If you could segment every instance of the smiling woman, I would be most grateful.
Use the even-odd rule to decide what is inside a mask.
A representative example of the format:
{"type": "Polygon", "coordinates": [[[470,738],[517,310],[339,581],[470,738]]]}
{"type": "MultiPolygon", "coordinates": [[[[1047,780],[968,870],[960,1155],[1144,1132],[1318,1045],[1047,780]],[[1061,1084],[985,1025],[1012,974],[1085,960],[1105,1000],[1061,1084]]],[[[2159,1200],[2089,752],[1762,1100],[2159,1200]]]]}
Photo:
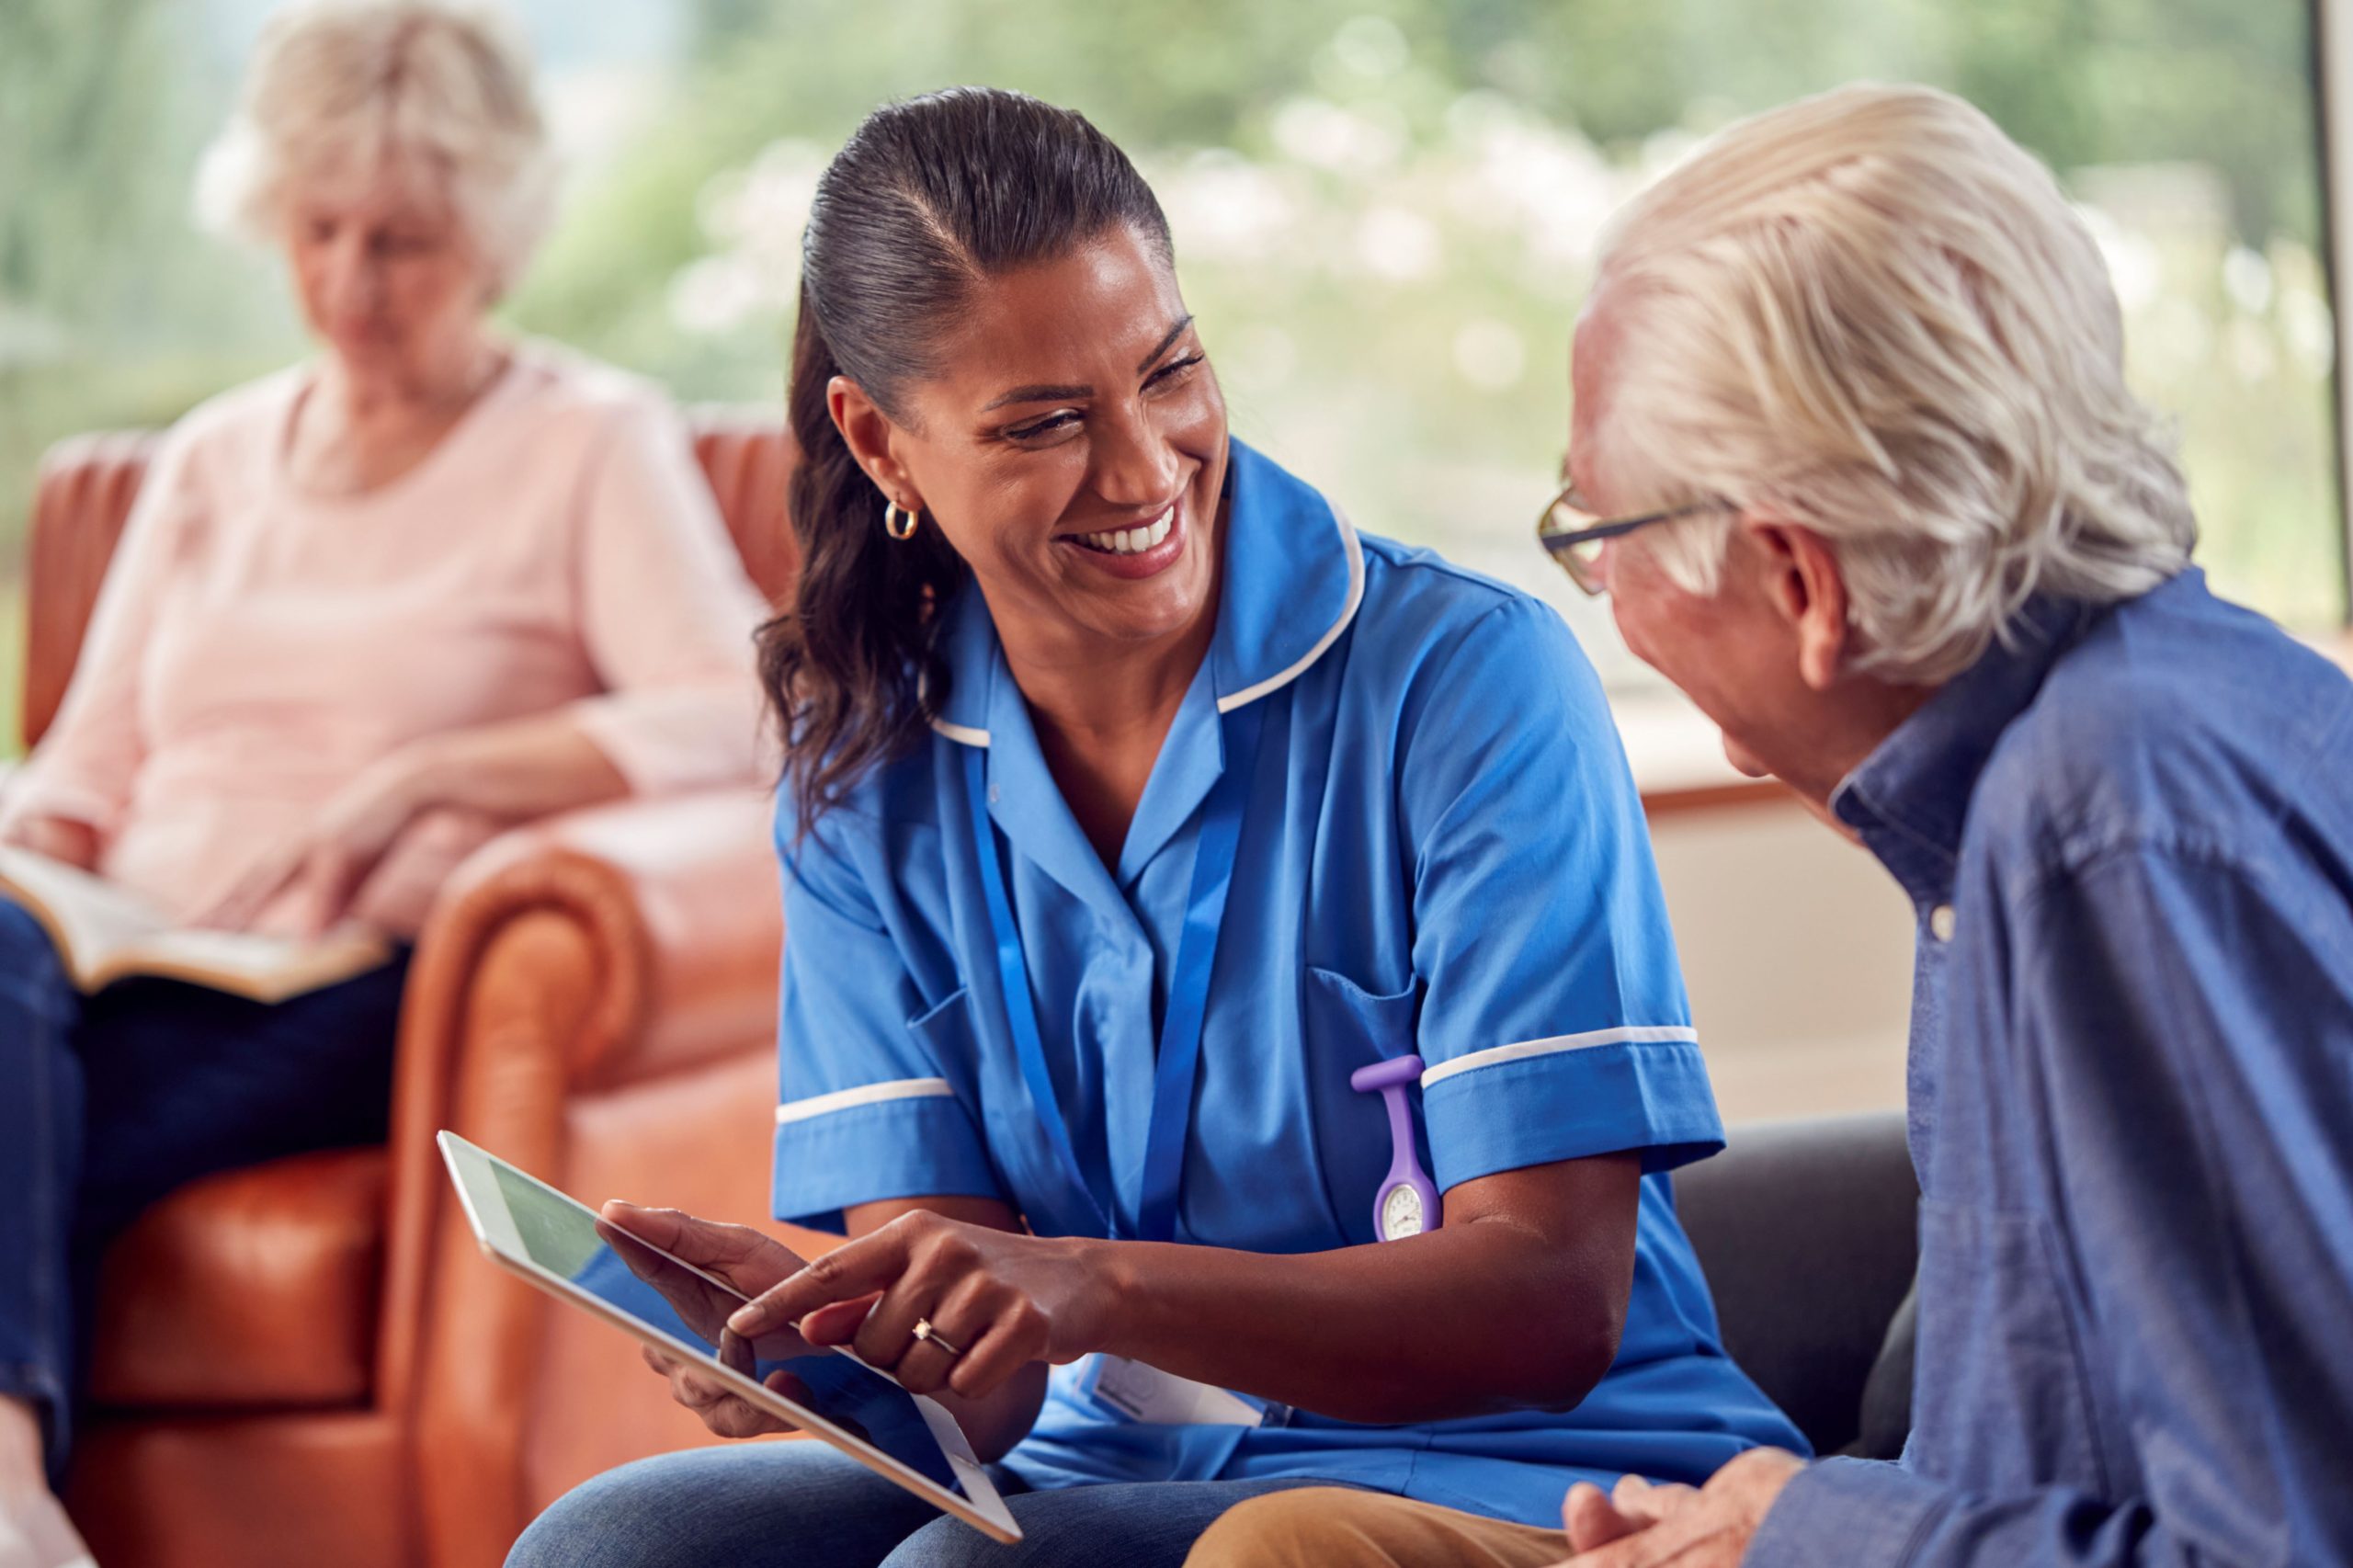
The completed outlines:
{"type": "MultiPolygon", "coordinates": [[[[1721,1143],[1634,795],[1598,687],[1558,618],[1529,597],[1354,528],[1320,493],[1229,435],[1219,381],[1182,298],[1157,203],[1121,153],[1079,116],[1005,91],[961,90],[892,105],[870,118],[820,181],[811,214],[790,407],[807,461],[794,508],[808,569],[767,639],[771,693],[794,745],[777,818],[787,905],[774,1207],[852,1238],[810,1268],[773,1253],[731,1258],[742,1334],[788,1323],[943,1401],[1000,1474],[1026,1544],[1009,1554],[811,1444],[678,1454],[613,1472],[555,1505],[517,1544],[517,1564],[1086,1562],[1175,1567],[1201,1528],[1242,1498],[1319,1481],[1456,1500],[1532,1522],[1579,1476],[1698,1476],[1747,1448],[1797,1435],[1724,1355],[1664,1175],[1721,1143]],[[1377,1198],[1409,1159],[1431,1179],[1417,1223],[1377,1224],[1377,1198]],[[1401,1092],[1396,1117],[1351,1085],[1367,1068],[1401,1092]]],[[[723,1436],[769,1429],[766,1415],[673,1366],[675,1393],[723,1436]]],[[[693,1253],[719,1233],[682,1215],[665,1221],[693,1253]]]]}
{"type": "Polygon", "coordinates": [[[1168,726],[1208,644],[1226,460],[1224,404],[1182,304],[1165,250],[1123,222],[1056,260],[1015,267],[969,306],[944,371],[908,392],[908,423],[894,422],[856,382],[841,378],[830,391],[835,421],[853,456],[911,515],[926,513],[977,581],[1016,676],[1041,710],[1040,734],[1069,803],[1100,855],[1114,858],[1168,726]],[[1034,323],[1055,319],[1120,324],[1093,341],[1035,334],[1034,323]],[[1086,381],[1048,384],[1018,379],[1046,368],[1085,370],[1086,381]]]}
{"type": "MultiPolygon", "coordinates": [[[[791,737],[787,777],[817,814],[871,765],[904,749],[949,695],[954,675],[938,653],[938,608],[970,575],[980,578],[1015,658],[1100,679],[1098,637],[1136,653],[1144,670],[1198,665],[1212,578],[1211,538],[1225,464],[1223,403],[1176,290],[1165,223],[1149,187],[1084,119],[1065,137],[1056,110],[1008,94],[949,93],[928,100],[930,119],[959,133],[951,146],[980,149],[984,128],[1021,148],[1029,199],[962,213],[968,232],[954,244],[904,187],[914,117],[876,115],[829,168],[810,222],[790,392],[791,427],[806,460],[795,477],[792,510],[804,560],[796,605],[764,634],[765,673],[791,737]],[[1071,324],[1083,311],[1123,324],[1116,342],[1077,339],[1071,324]],[[1086,485],[1105,436],[1121,443],[1107,483],[1086,485]],[[1190,662],[1160,656],[1170,636],[1193,638],[1190,662]],[[886,506],[908,516],[905,539],[877,525],[886,506]],[[996,289],[974,293],[975,270],[998,279],[996,289]],[[956,324],[944,335],[922,330],[942,317],[956,324]],[[1088,239],[1065,259],[1073,233],[1088,239]]],[[[968,150],[964,166],[937,171],[938,183],[983,188],[992,176],[968,150]]],[[[1183,686],[1149,702],[1164,729],[1183,686]]]]}

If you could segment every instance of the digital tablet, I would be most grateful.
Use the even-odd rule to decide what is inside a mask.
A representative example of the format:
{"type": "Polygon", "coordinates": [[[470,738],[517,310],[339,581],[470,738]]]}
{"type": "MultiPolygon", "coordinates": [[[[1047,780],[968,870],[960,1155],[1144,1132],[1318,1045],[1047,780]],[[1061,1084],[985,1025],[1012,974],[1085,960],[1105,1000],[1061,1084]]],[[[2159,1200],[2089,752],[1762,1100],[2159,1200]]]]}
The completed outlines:
{"type": "Polygon", "coordinates": [[[487,1256],[535,1286],[596,1315],[701,1371],[749,1403],[797,1426],[1000,1542],[1017,1542],[1022,1534],[951,1415],[933,1400],[912,1393],[846,1350],[811,1347],[790,1333],[745,1341],[724,1328],[725,1318],[747,1299],[725,1283],[608,1223],[582,1204],[445,1130],[438,1137],[470,1224],[487,1256]]]}

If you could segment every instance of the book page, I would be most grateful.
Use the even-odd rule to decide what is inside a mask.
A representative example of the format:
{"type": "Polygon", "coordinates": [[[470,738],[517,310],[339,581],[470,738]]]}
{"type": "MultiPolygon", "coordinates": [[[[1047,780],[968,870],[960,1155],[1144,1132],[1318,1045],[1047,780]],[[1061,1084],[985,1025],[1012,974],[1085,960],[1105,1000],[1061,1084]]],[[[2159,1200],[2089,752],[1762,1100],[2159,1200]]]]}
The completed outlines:
{"type": "Polygon", "coordinates": [[[276,937],[196,928],[178,928],[136,937],[119,947],[101,968],[100,984],[136,974],[186,981],[270,1004],[351,978],[381,965],[391,955],[389,944],[371,934],[353,929],[330,932],[313,943],[276,937]]]}
{"type": "Polygon", "coordinates": [[[7,892],[40,920],[80,986],[90,989],[90,977],[121,947],[170,928],[161,914],[137,897],[73,866],[20,849],[0,847],[0,891],[7,892]]]}
{"type": "Polygon", "coordinates": [[[392,949],[381,937],[358,929],[335,930],[314,943],[271,936],[173,926],[156,911],[134,895],[76,868],[20,850],[0,848],[0,890],[18,898],[48,929],[80,989],[86,993],[134,974],[173,979],[271,1003],[355,976],[385,962],[392,949]]]}

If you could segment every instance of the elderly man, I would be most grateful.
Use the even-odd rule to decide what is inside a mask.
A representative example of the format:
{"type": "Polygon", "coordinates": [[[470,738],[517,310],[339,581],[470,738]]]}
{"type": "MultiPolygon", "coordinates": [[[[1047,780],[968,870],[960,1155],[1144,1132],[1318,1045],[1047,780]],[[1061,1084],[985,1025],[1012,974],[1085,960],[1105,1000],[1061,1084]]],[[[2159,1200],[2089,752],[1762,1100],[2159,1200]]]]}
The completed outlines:
{"type": "MultiPolygon", "coordinates": [[[[1886,864],[1919,912],[1910,1081],[1911,1144],[1923,1187],[1915,1432],[1901,1463],[1745,1454],[1698,1492],[1643,1484],[1572,1493],[1564,1517],[1577,1565],[2281,1564],[2353,1562],[2353,684],[2259,617],[2214,598],[2189,558],[2195,531],[2179,472],[2122,380],[2120,316],[2095,245],[2047,173],[1967,105],[1933,91],[1868,87],[1814,98],[1737,125],[1620,215],[1576,335],[1573,485],[1547,518],[1547,542],[1587,590],[1607,593],[1627,641],[1715,720],[1743,770],[1776,776],[1886,864]]],[[[1202,1540],[1195,1563],[1540,1564],[1561,1556],[1563,1538],[1368,1494],[1295,1492],[1245,1506],[1202,1540]]]]}

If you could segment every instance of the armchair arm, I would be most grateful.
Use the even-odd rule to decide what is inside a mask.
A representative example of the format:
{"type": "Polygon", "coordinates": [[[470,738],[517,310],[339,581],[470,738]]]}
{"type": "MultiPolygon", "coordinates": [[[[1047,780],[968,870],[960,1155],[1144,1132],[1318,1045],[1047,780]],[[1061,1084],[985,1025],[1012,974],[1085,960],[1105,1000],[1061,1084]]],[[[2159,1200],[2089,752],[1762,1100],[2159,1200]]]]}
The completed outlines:
{"type": "MultiPolygon", "coordinates": [[[[747,1033],[772,1038],[782,928],[778,873],[769,838],[771,807],[765,796],[745,790],[621,802],[569,812],[501,835],[463,865],[437,902],[421,938],[404,1019],[401,1099],[433,1089],[410,1046],[452,1036],[490,984],[515,986],[514,999],[543,999],[552,981],[575,1023],[563,1045],[571,1079],[602,1086],[675,1071],[741,1044],[747,1033]],[[555,915],[573,926],[597,965],[586,976],[549,972],[500,946],[516,924],[536,914],[555,915]]],[[[542,944],[525,944],[540,966],[556,960],[542,944]]]]}
{"type": "MultiPolygon", "coordinates": [[[[412,965],[395,1073],[386,1298],[376,1382],[383,1403],[410,1418],[426,1562],[491,1561],[529,1515],[529,1420],[548,1380],[574,1375],[549,1351],[545,1302],[482,1263],[449,1192],[432,1135],[445,1126],[549,1179],[585,1193],[662,1188],[669,1200],[757,1212],[772,1094],[778,960],[783,932],[767,801],[750,790],[615,804],[566,814],[501,836],[467,861],[435,903],[412,965]],[[650,1173],[615,1172],[610,1149],[643,1149],[650,1173]]],[[[597,1347],[642,1376],[622,1345],[597,1347]]]]}

